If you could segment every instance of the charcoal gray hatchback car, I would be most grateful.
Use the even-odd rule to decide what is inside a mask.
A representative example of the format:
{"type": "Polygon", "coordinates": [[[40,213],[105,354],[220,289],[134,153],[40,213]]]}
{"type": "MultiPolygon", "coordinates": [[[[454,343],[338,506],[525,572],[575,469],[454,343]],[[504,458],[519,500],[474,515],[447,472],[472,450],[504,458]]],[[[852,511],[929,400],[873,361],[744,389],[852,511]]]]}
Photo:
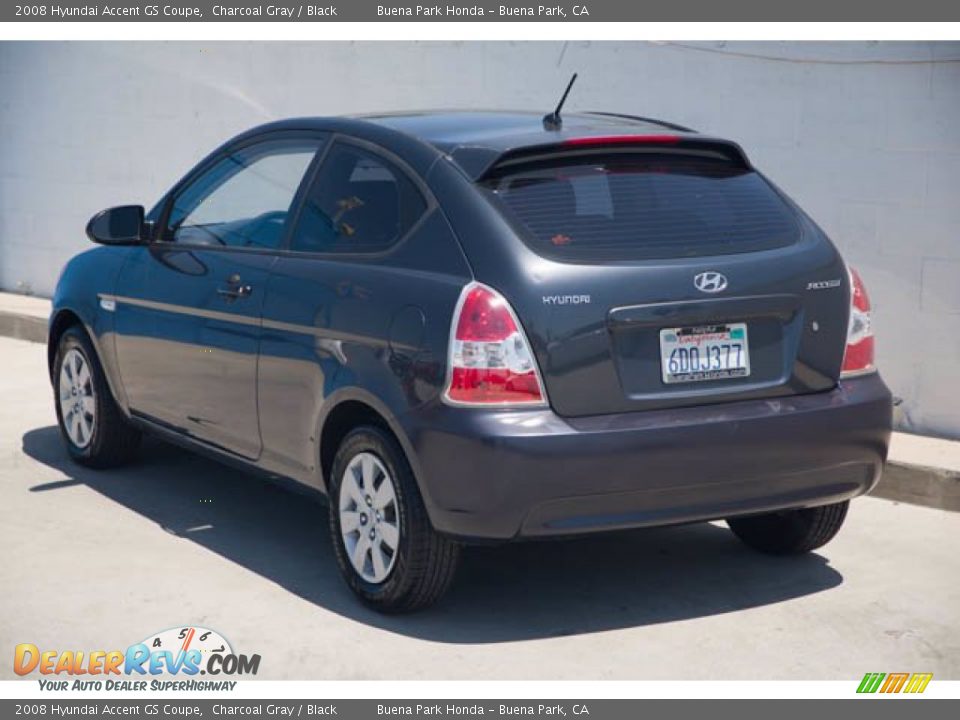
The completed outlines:
{"type": "Polygon", "coordinates": [[[58,284],[50,326],[49,362],[61,432],[69,454],[80,463],[103,468],[130,460],[144,431],[262,472],[296,481],[329,496],[329,528],[341,573],[361,600],[384,612],[416,609],[437,599],[452,581],[460,545],[722,519],[752,548],[779,555],[812,551],[832,539],[844,520],[849,499],[869,491],[880,477],[891,429],[891,395],[874,369],[869,299],[859,278],[812,219],[753,167],[738,145],[668,123],[630,116],[588,112],[551,120],[530,112],[427,112],[352,118],[298,118],[258,127],[231,140],[199,163],[146,214],[141,206],[114,207],[92,218],[86,232],[99,247],[71,259],[58,284]]]}

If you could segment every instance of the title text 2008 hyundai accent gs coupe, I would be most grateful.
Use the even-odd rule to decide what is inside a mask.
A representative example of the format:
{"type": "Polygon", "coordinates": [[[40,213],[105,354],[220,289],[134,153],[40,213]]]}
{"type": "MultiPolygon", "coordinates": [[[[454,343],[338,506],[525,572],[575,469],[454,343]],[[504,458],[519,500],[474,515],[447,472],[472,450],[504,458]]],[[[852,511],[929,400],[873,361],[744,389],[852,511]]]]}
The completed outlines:
{"type": "Polygon", "coordinates": [[[411,610],[436,600],[451,582],[461,544],[723,519],[748,546],[777,555],[812,551],[830,540],[842,525],[850,499],[869,491],[878,480],[889,442],[892,396],[874,370],[869,298],[860,279],[812,220],[753,167],[738,145],[659,121],[596,113],[547,118],[525,113],[449,112],[280,121],[246,132],[208,155],[145,214],[141,206],[112,207],[91,219],[87,234],[101,245],[69,261],[56,290],[49,340],[50,370],[63,440],[76,461],[99,468],[128,461],[143,431],[315,488],[329,496],[329,524],[337,561],[348,584],[366,603],[385,611],[411,610]]]}

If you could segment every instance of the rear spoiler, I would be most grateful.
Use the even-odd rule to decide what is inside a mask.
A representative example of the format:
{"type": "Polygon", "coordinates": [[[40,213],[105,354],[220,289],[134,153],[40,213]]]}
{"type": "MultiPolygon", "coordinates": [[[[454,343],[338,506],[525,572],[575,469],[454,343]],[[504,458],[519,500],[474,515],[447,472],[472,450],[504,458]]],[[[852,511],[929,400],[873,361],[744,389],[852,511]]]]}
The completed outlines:
{"type": "Polygon", "coordinates": [[[753,169],[744,151],[738,144],[731,141],[694,134],[646,134],[642,135],[623,135],[568,137],[555,141],[530,145],[504,150],[481,146],[458,146],[448,154],[474,181],[483,180],[497,170],[516,164],[534,162],[538,160],[566,155],[572,156],[605,151],[620,151],[632,149],[662,152],[674,152],[704,154],[722,157],[745,169],[753,169]]]}

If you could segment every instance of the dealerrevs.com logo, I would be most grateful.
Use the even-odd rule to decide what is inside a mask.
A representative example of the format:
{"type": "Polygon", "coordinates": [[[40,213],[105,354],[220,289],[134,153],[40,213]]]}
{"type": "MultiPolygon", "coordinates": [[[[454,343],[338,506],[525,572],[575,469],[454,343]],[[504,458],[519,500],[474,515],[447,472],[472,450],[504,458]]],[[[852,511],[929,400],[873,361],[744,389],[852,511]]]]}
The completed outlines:
{"type": "Polygon", "coordinates": [[[258,672],[261,658],[259,654],[238,654],[224,637],[215,631],[201,627],[178,627],[153,634],[123,650],[68,650],[42,649],[31,643],[17,644],[14,653],[14,672],[24,677],[36,673],[44,677],[38,678],[42,690],[232,690],[237,683],[224,677],[254,675],[258,672]],[[208,676],[202,681],[196,676],[208,676]],[[60,679],[71,675],[74,679],[60,679]]]}

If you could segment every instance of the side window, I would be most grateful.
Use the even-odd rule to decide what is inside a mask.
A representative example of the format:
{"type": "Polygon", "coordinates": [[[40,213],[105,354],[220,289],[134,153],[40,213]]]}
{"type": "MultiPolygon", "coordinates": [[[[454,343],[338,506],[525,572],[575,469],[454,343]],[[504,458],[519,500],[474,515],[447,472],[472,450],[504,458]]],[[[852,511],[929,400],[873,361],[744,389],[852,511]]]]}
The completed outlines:
{"type": "Polygon", "coordinates": [[[426,201],[407,175],[382,157],[346,143],[337,143],[331,148],[307,194],[292,243],[292,249],[305,252],[373,252],[388,248],[404,236],[426,210],[426,201]]]}
{"type": "Polygon", "coordinates": [[[287,216],[295,194],[310,163],[322,143],[321,139],[299,138],[267,141],[232,152],[193,182],[175,198],[167,225],[166,239],[181,243],[254,248],[275,248],[280,245],[287,216]]]}

